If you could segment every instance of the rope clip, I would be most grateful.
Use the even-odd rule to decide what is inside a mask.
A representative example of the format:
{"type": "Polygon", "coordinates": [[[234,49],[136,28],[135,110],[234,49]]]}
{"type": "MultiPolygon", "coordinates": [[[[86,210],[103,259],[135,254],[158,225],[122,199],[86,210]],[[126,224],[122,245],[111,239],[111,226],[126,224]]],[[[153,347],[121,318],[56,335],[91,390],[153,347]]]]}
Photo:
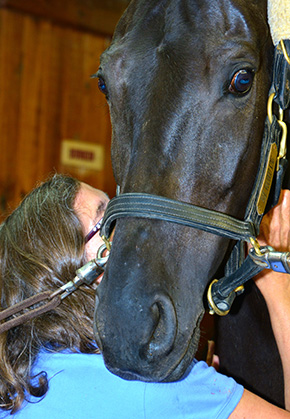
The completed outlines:
{"type": "Polygon", "coordinates": [[[75,278],[64,285],[58,289],[53,293],[51,297],[61,294],[61,299],[63,299],[69,295],[73,292],[83,284],[89,285],[99,276],[104,272],[105,266],[107,262],[109,257],[109,253],[107,252],[107,248],[106,244],[102,244],[98,250],[96,258],[90,261],[77,270],[75,278]],[[105,252],[107,254],[104,256],[105,252]]]}
{"type": "Polygon", "coordinates": [[[259,248],[260,254],[256,252],[256,250],[254,247],[249,250],[249,255],[254,262],[258,265],[264,268],[273,270],[273,271],[281,273],[285,273],[290,274],[290,252],[280,252],[276,250],[270,246],[264,246],[259,248]]]}

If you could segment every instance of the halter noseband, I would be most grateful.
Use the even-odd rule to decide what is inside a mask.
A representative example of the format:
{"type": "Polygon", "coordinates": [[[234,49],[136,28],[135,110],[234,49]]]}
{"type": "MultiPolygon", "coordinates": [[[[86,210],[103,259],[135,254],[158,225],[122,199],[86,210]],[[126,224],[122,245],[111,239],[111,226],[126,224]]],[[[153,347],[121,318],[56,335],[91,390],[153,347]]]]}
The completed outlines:
{"type": "Polygon", "coordinates": [[[265,124],[258,172],[253,190],[247,207],[245,219],[242,221],[225,214],[186,203],[154,195],[138,193],[126,193],[118,195],[109,202],[102,224],[101,233],[105,242],[109,244],[109,236],[112,229],[112,224],[117,218],[134,217],[153,219],[171,222],[205,231],[232,239],[237,241],[225,269],[225,275],[222,279],[213,281],[208,290],[208,300],[210,308],[210,312],[224,315],[228,313],[236,295],[242,292],[244,283],[265,268],[269,268],[289,273],[288,254],[276,252],[270,247],[260,247],[256,239],[261,221],[265,211],[271,190],[272,199],[271,206],[275,205],[278,201],[282,186],[283,177],[287,166],[286,151],[287,128],[283,118],[283,110],[290,107],[290,67],[289,63],[290,45],[290,40],[281,41],[275,49],[273,80],[269,95],[267,116],[265,124]],[[273,99],[277,102],[280,108],[279,120],[272,112],[273,99]],[[245,260],[244,254],[244,242],[250,242],[253,246],[245,260]]]}

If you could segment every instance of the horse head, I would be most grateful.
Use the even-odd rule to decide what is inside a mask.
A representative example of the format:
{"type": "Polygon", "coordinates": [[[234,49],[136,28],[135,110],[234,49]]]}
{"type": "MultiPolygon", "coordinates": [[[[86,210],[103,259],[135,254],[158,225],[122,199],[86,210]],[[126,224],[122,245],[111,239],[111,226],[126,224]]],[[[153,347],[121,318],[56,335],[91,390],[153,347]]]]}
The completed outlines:
{"type": "MultiPolygon", "coordinates": [[[[133,0],[118,24],[112,43],[102,56],[98,75],[100,88],[107,96],[112,122],[112,161],[115,177],[122,193],[139,192],[163,196],[225,213],[243,219],[258,167],[271,71],[272,49],[267,19],[266,1],[228,0],[133,0]]],[[[135,217],[117,220],[111,254],[103,280],[97,290],[95,318],[95,334],[108,369],[123,378],[150,381],[170,381],[178,379],[183,375],[195,356],[200,335],[199,325],[205,311],[204,294],[209,282],[222,267],[233,241],[212,234],[158,220],[149,220],[135,217]]]]}

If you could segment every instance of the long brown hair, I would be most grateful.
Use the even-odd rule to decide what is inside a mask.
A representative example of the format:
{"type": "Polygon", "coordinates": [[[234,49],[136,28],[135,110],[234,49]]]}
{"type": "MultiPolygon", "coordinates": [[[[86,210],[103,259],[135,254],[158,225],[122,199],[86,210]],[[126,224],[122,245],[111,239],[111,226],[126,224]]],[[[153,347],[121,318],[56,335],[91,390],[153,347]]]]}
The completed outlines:
{"type": "MultiPolygon", "coordinates": [[[[19,206],[4,222],[0,227],[0,309],[5,309],[39,292],[50,290],[54,290],[73,279],[76,270],[86,262],[84,250],[84,236],[81,224],[73,208],[73,204],[81,183],[72,177],[56,174],[27,195],[19,206]]],[[[96,352],[93,335],[94,290],[86,285],[67,298],[55,309],[8,331],[0,334],[0,407],[13,413],[19,409],[24,399],[31,395],[41,397],[47,392],[48,385],[45,373],[36,378],[31,376],[31,368],[41,348],[57,351],[67,349],[88,353],[96,352]]]]}

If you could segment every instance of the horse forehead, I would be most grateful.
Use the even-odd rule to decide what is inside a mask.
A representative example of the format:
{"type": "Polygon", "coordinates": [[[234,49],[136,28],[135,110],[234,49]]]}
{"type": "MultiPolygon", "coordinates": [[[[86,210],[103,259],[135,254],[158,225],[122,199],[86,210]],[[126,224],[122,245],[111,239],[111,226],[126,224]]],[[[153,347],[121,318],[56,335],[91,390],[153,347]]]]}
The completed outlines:
{"type": "Polygon", "coordinates": [[[130,13],[130,8],[121,19],[110,48],[104,53],[101,60],[102,64],[112,70],[112,76],[117,79],[119,75],[122,79],[126,74],[126,69],[131,78],[133,68],[134,72],[147,61],[153,60],[157,54],[163,52],[170,54],[178,53],[178,55],[192,53],[192,57],[197,56],[201,60],[200,53],[208,52],[208,55],[214,53],[217,48],[228,43],[234,42],[249,46],[253,49],[258,50],[265,40],[265,33],[267,29],[265,7],[265,0],[259,0],[251,2],[247,0],[221,0],[217,1],[207,0],[172,0],[148,1],[138,0],[134,2],[134,9],[130,13]],[[122,23],[124,19],[126,24],[122,23]]]}
{"type": "Polygon", "coordinates": [[[180,24],[188,24],[188,29],[197,30],[205,29],[208,34],[208,27],[216,28],[218,24],[233,26],[242,22],[252,26],[257,26],[259,18],[266,15],[267,11],[267,0],[253,0],[250,2],[247,0],[145,0],[133,0],[128,8],[121,18],[114,35],[114,40],[121,39],[129,33],[135,36],[140,30],[143,36],[148,32],[152,33],[165,32],[172,29],[177,33],[180,28],[180,24]],[[155,25],[159,22],[159,26],[155,25]]]}

